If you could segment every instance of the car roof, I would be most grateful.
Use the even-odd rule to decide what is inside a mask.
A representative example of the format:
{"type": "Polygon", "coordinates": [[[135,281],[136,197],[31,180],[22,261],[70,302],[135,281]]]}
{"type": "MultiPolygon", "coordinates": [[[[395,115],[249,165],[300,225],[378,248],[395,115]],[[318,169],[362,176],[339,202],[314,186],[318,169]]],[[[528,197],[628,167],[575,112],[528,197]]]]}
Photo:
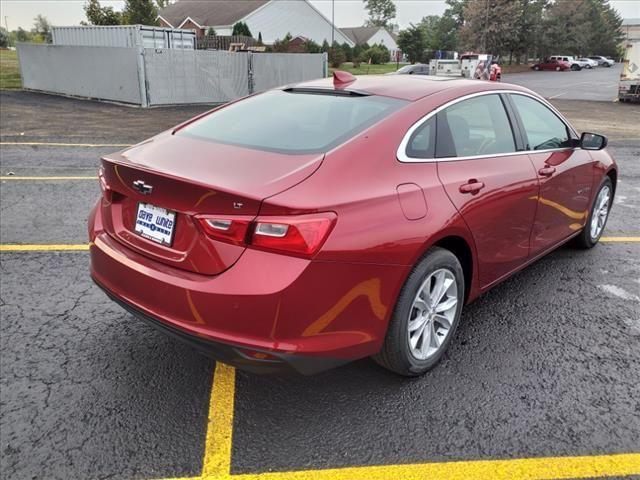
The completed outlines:
{"type": "Polygon", "coordinates": [[[411,101],[415,101],[430,95],[446,90],[454,96],[458,90],[461,94],[465,94],[497,89],[518,91],[527,90],[514,85],[484,81],[464,79],[459,77],[395,75],[362,75],[355,77],[355,80],[349,83],[335,84],[332,78],[321,79],[288,86],[288,88],[316,90],[342,91],[382,96],[411,101]]]}

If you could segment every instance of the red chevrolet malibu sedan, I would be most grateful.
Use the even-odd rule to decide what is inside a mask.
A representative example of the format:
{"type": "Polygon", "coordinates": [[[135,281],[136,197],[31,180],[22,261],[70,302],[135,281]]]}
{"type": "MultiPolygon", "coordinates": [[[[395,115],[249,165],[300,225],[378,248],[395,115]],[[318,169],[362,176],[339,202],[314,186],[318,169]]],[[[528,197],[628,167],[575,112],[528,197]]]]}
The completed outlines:
{"type": "Polygon", "coordinates": [[[91,276],[108,295],[139,318],[211,354],[215,359],[252,371],[296,371],[309,374],[367,356],[401,375],[420,375],[438,363],[454,335],[464,305],[535,260],[572,239],[579,247],[594,247],[603,232],[616,189],[617,167],[605,149],[607,138],[591,133],[580,134],[543,98],[520,86],[443,77],[417,76],[369,76],[356,79],[339,71],[335,77],[268,91],[217,108],[124,151],[103,158],[99,176],[103,193],[89,217],[91,276]]]}

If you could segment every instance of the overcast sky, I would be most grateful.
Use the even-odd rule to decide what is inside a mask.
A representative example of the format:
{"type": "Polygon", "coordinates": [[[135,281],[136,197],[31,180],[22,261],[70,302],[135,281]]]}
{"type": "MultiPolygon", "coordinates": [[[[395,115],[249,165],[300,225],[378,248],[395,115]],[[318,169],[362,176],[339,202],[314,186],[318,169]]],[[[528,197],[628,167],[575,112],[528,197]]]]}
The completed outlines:
{"type": "MultiPolygon", "coordinates": [[[[38,14],[42,14],[48,18],[53,25],[77,25],[80,21],[85,19],[83,8],[84,0],[0,0],[1,24],[13,30],[19,27],[31,29],[33,25],[33,18],[38,14]]],[[[395,0],[397,8],[397,16],[396,20],[402,28],[419,21],[423,16],[443,13],[446,3],[442,0],[395,0]]],[[[335,0],[335,18],[337,27],[353,26],[362,25],[367,17],[361,0],[335,0]]],[[[612,4],[624,18],[640,18],[640,0],[610,0],[612,4]]],[[[332,0],[310,0],[327,17],[331,18],[332,0]]],[[[102,5],[112,5],[118,10],[122,9],[123,1],[103,1],[102,5]]]]}

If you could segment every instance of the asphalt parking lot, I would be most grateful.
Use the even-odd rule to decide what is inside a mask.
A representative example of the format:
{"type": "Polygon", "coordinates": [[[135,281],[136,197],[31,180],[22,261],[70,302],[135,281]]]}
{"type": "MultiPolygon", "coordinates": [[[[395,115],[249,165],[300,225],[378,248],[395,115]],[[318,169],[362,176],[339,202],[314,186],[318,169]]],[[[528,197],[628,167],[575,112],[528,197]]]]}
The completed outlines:
{"type": "MultiPolygon", "coordinates": [[[[640,126],[637,105],[554,100],[578,129],[605,133],[622,172],[614,206],[606,232],[607,241],[587,252],[563,247],[500,285],[467,308],[448,354],[438,368],[420,379],[402,379],[365,360],[313,377],[259,377],[219,365],[132,318],[94,286],[88,275],[86,217],[99,189],[95,175],[100,155],[143,139],[205,109],[198,107],[143,110],[23,92],[1,92],[0,131],[0,316],[0,472],[6,479],[134,479],[202,478],[337,479],[472,478],[505,479],[580,478],[640,476],[640,126]]],[[[571,76],[598,72],[567,72],[571,76]]]]}
{"type": "Polygon", "coordinates": [[[617,64],[612,67],[600,67],[578,71],[532,71],[523,73],[507,74],[502,75],[504,82],[517,84],[528,88],[549,99],[600,101],[612,101],[617,98],[619,80],[622,69],[622,64],[617,64]]]}

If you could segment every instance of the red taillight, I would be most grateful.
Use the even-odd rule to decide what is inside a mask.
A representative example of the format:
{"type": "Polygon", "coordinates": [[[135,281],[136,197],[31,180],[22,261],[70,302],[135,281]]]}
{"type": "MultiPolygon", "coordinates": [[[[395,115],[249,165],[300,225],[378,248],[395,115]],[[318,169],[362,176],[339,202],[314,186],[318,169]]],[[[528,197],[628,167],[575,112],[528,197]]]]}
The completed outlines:
{"type": "Polygon", "coordinates": [[[337,217],[334,213],[324,213],[320,214],[306,215],[292,217],[260,217],[256,219],[251,239],[251,245],[259,248],[307,256],[315,254],[323,244],[334,225],[337,217]]]}
{"type": "Polygon", "coordinates": [[[198,219],[206,234],[213,239],[237,245],[244,245],[249,227],[253,217],[231,216],[199,216],[198,219]]]}
{"type": "Polygon", "coordinates": [[[238,245],[308,257],[314,255],[322,246],[335,224],[337,217],[336,213],[328,212],[326,213],[295,216],[265,216],[256,218],[237,216],[219,216],[209,215],[197,217],[205,233],[213,239],[238,245]]]}

